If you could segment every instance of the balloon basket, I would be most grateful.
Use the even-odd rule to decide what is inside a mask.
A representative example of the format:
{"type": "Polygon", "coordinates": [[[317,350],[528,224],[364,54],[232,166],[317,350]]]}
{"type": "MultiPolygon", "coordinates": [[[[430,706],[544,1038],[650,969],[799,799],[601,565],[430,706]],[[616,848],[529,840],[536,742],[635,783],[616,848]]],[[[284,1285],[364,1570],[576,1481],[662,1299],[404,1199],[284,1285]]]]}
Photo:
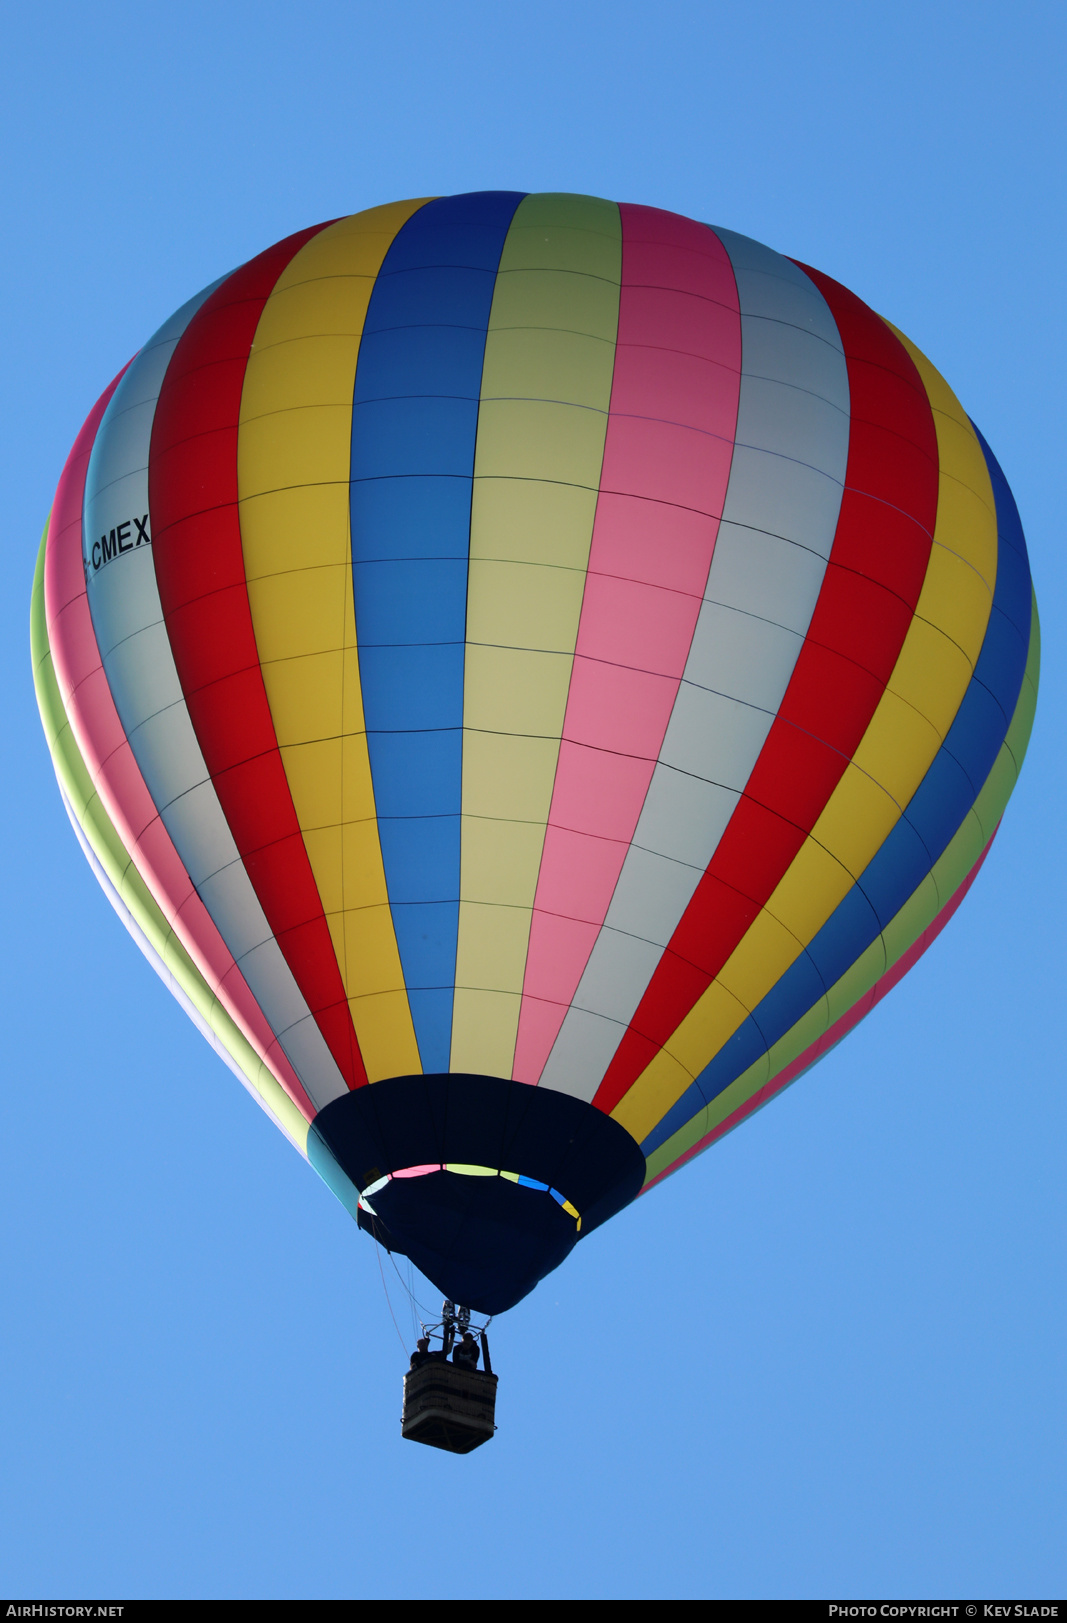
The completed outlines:
{"type": "Polygon", "coordinates": [[[439,1358],[433,1359],[405,1375],[402,1432],[404,1438],[455,1453],[466,1454],[490,1439],[495,1431],[496,1374],[462,1369],[439,1358]]]}

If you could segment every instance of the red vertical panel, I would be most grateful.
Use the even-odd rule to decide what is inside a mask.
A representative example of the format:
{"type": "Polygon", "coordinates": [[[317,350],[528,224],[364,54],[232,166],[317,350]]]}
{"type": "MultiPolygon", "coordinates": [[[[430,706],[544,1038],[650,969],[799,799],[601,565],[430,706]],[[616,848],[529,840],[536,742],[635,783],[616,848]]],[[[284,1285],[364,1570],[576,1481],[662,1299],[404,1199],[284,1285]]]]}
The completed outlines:
{"type": "Polygon", "coordinates": [[[249,352],[265,302],[290,259],[322,226],[291,236],[235,271],[201,307],[180,339],[161,390],[152,433],[149,473],[155,565],[161,600],[175,662],[197,738],[232,833],[273,934],[349,1087],[367,1082],[333,946],[287,782],[261,673],[245,580],[238,505],[237,448],[241,395],[249,352]]]}

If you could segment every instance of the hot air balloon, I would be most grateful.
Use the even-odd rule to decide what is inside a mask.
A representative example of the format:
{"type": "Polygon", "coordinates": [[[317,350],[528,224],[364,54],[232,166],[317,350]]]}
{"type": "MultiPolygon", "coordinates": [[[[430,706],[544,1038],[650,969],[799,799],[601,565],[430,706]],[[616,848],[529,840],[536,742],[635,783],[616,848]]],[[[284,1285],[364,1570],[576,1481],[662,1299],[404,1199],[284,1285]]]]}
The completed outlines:
{"type": "Polygon", "coordinates": [[[166,322],[96,402],[64,468],[40,552],[32,605],[34,675],[44,727],[74,832],[117,913],[208,1040],[357,1220],[459,1303],[486,1315],[509,1309],[598,1225],[726,1134],[835,1045],[918,959],[958,907],[988,852],[1024,755],[1037,695],[1038,626],[1021,523],[999,464],[939,373],[905,336],[829,277],[740,235],[656,209],[573,195],[491,192],[390,204],[297,232],[202,291],[166,322]]]}

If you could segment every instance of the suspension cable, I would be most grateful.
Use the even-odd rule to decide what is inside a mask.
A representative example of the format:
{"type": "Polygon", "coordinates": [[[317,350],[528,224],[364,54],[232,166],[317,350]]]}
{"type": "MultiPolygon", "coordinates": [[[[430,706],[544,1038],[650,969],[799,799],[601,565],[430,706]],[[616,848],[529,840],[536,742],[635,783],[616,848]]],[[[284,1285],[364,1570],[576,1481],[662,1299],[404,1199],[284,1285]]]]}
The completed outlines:
{"type": "Polygon", "coordinates": [[[380,1244],[375,1236],[376,1255],[384,1293],[389,1313],[402,1348],[407,1352],[407,1347],[396,1320],[386,1282],[380,1254],[381,1250],[380,1244]]]}

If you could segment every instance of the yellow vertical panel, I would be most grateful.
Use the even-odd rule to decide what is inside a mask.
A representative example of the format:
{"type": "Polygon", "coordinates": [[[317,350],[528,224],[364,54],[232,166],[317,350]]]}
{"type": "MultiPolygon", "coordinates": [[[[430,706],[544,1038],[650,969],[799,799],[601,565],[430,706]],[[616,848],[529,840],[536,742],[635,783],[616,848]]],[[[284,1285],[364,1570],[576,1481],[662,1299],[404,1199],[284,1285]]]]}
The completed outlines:
{"type": "MultiPolygon", "coordinates": [[[[259,577],[248,582],[248,595],[254,623],[271,629],[264,643],[258,643],[261,664],[265,669],[278,662],[287,663],[304,656],[335,655],[338,674],[344,646],[344,563],[338,562],[326,567],[291,567],[287,572],[259,577]]],[[[323,686],[334,690],[328,699],[324,690],[321,703],[340,703],[340,684],[336,678],[323,686]]],[[[320,736],[322,712],[315,708],[309,715],[307,723],[315,728],[307,736],[320,736]]],[[[261,503],[256,515],[264,515],[267,510],[261,503]]],[[[250,526],[254,537],[259,519],[250,526]]]]}
{"type": "MultiPolygon", "coordinates": [[[[939,545],[958,556],[962,564],[973,571],[977,579],[983,583],[987,596],[991,598],[995,585],[996,553],[996,519],[986,500],[968,484],[943,470],[939,485],[939,545]]],[[[944,423],[944,417],[935,417],[935,422],[944,423]]]]}
{"type": "MultiPolygon", "coordinates": [[[[853,779],[849,795],[829,802],[820,821],[822,838],[828,841],[836,855],[840,874],[847,874],[849,886],[864,865],[864,857],[871,841],[876,840],[879,847],[888,836],[900,815],[900,803],[853,762],[845,768],[845,776],[853,779]]],[[[799,920],[782,913],[782,917],[803,939],[810,940],[807,929],[799,927],[799,920]]]]}
{"type": "Polygon", "coordinates": [[[887,688],[853,757],[854,766],[880,785],[901,809],[911,797],[942,741],[937,728],[908,702],[887,688]]]}
{"type": "MultiPolygon", "coordinates": [[[[887,684],[892,693],[909,704],[928,721],[941,742],[949,730],[973,674],[973,665],[959,644],[936,625],[923,617],[917,612],[910,625],[900,656],[887,684]]],[[[928,760],[921,768],[916,787],[930,764],[928,760]]],[[[875,762],[872,775],[880,776],[880,764],[875,762]]]]}
{"type": "Polygon", "coordinates": [[[352,389],[367,306],[381,263],[396,234],[422,199],[354,215],[321,231],[291,260],[266,303],[256,331],[242,394],[238,476],[243,550],[253,622],[264,681],[290,789],[345,986],[358,1041],[370,1080],[421,1070],[386,890],[365,733],[353,607],[349,496],[352,389]]]}
{"type": "MultiPolygon", "coordinates": [[[[360,816],[361,808],[353,796],[341,826],[342,842],[342,858],[345,882],[343,902],[345,914],[360,915],[365,909],[388,906],[388,894],[383,868],[374,860],[379,848],[379,835],[373,810],[360,816]]],[[[399,975],[399,957],[394,966],[399,975]]],[[[345,739],[346,748],[350,741],[345,739]]]]}
{"type": "MultiPolygon", "coordinates": [[[[768,906],[757,916],[720,973],[719,984],[733,995],[737,1010],[748,1014],[795,960],[802,949],[801,942],[768,906]]],[[[686,1034],[686,1047],[680,1056],[698,1073],[708,1062],[704,1055],[709,1039],[713,1044],[712,1053],[716,1053],[737,1029],[743,1019],[733,1010],[724,1021],[715,1002],[708,1008],[714,1018],[696,1022],[686,1034]]],[[[818,864],[818,872],[825,873],[825,851],[816,858],[814,848],[810,854],[802,848],[801,855],[818,864]]],[[[677,1032],[670,1042],[674,1052],[680,1052],[677,1032]]],[[[784,891],[789,875],[778,889],[784,891]]]]}
{"type": "MultiPolygon", "coordinates": [[[[241,423],[239,445],[239,465],[248,470],[249,486],[260,493],[276,489],[290,489],[336,482],[339,467],[349,462],[351,433],[351,402],[346,406],[339,404],[302,405],[291,409],[278,409],[241,423]]],[[[268,360],[273,360],[279,368],[284,361],[290,363],[308,393],[315,392],[315,371],[311,364],[318,346],[294,343],[262,352],[257,377],[266,376],[268,360]]],[[[345,338],[336,341],[345,351],[354,352],[357,340],[345,338]]],[[[275,393],[280,392],[280,382],[274,376],[275,393]]],[[[243,399],[250,394],[247,377],[243,399]]],[[[290,550],[289,571],[293,570],[293,554],[290,550]]]]}
{"type": "Polygon", "coordinates": [[[511,1076],[533,904],[567,700],[603,457],[618,318],[622,239],[618,209],[595,200],[541,197],[520,203],[502,253],[487,335],[475,460],[471,526],[465,678],[460,922],[450,1064],[457,1070],[511,1076]]]}
{"type": "Polygon", "coordinates": [[[339,528],[346,533],[349,522],[349,484],[347,477],[334,483],[278,489],[265,484],[262,494],[241,493],[242,534],[248,533],[255,539],[245,549],[246,578],[249,582],[291,572],[293,560],[293,536],[300,536],[301,562],[305,569],[339,567],[336,537],[339,528]]]}
{"type": "Polygon", "coordinates": [[[346,392],[350,393],[340,374],[330,366],[329,355],[341,335],[358,340],[364,317],[360,305],[368,302],[376,278],[340,275],[331,277],[318,277],[276,288],[274,300],[259,325],[248,368],[256,390],[258,406],[267,412],[328,404],[344,405],[346,392]],[[279,376],[267,352],[277,344],[298,341],[304,358],[300,370],[291,380],[279,376]],[[354,282],[361,281],[366,298],[354,298],[354,282]],[[327,378],[326,391],[314,380],[325,372],[327,378]],[[322,350],[322,365],[315,351],[322,350]],[[302,394],[301,384],[310,385],[302,394]]]}
{"type": "MultiPolygon", "coordinates": [[[[777,887],[767,909],[785,928],[793,942],[792,949],[783,939],[783,948],[791,951],[790,963],[796,955],[796,946],[809,942],[855,882],[855,874],[818,840],[809,835],[777,887]]],[[[855,806],[869,811],[873,785],[859,774],[858,781],[850,786],[850,798],[855,806]]],[[[744,983],[755,992],[764,985],[771,970],[770,961],[761,969],[758,955],[752,965],[752,979],[744,983]]],[[[845,824],[842,844],[860,844],[858,830],[845,824]]],[[[883,827],[890,821],[883,814],[878,820],[883,827]]],[[[822,837],[835,826],[828,823],[822,837]]],[[[884,798],[877,808],[881,812],[885,802],[884,798]]],[[[737,984],[738,995],[746,996],[737,984]]]]}
{"type": "Polygon", "coordinates": [[[346,952],[352,980],[361,987],[360,997],[372,993],[403,991],[404,984],[399,962],[387,949],[393,932],[391,911],[387,901],[376,906],[370,905],[346,909],[343,915],[346,935],[346,952]]]}
{"type": "MultiPolygon", "coordinates": [[[[338,816],[334,815],[329,822],[316,827],[302,826],[302,836],[314,872],[340,872],[342,857],[341,849],[343,832],[338,816]]],[[[340,943],[343,951],[343,914],[327,914],[327,919],[333,918],[336,922],[331,927],[335,947],[340,943]]],[[[283,750],[283,760],[288,774],[291,769],[283,750]]]]}
{"type": "MultiPolygon", "coordinates": [[[[336,813],[329,820],[338,821],[340,809],[340,756],[343,719],[343,650],[332,649],[323,652],[298,655],[289,660],[285,683],[271,708],[277,740],[284,756],[290,750],[295,765],[299,757],[317,753],[326,757],[323,767],[337,783],[336,813]],[[303,725],[308,705],[314,703],[320,706],[322,738],[314,741],[305,739],[303,725]]],[[[322,819],[317,816],[311,826],[319,826],[322,819]]]]}
{"type": "MultiPolygon", "coordinates": [[[[937,604],[937,628],[960,648],[972,669],[978,660],[991,609],[993,591],[981,575],[957,553],[938,543],[932,547],[924,587],[928,601],[935,600],[937,604]]],[[[984,526],[985,515],[976,499],[968,492],[972,505],[972,518],[984,526]]],[[[925,619],[921,599],[916,611],[919,620],[925,619]]]]}
{"type": "MultiPolygon", "coordinates": [[[[364,995],[350,1000],[349,1004],[354,1025],[360,1040],[361,1053],[371,1083],[400,1075],[416,1075],[422,1071],[416,1044],[411,1034],[412,1024],[407,991],[403,990],[364,995]]],[[[351,938],[353,914],[346,916],[346,934],[351,938]]],[[[388,927],[390,935],[395,940],[391,918],[388,927]]]]}

